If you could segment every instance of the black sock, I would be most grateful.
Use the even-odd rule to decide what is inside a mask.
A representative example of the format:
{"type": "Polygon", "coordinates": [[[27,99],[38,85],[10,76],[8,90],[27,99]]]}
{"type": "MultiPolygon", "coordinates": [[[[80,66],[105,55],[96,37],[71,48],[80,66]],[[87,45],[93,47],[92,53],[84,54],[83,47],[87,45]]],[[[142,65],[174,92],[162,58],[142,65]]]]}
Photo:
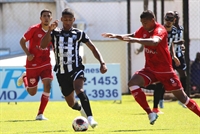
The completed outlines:
{"type": "Polygon", "coordinates": [[[77,95],[80,100],[82,106],[87,116],[92,116],[92,113],[90,105],[89,100],[87,96],[83,91],[82,93],[80,93],[77,95]]]}
{"type": "Polygon", "coordinates": [[[74,107],[73,105],[72,109],[80,111],[81,109],[81,105],[77,102],[75,102],[74,107]]]}
{"type": "Polygon", "coordinates": [[[159,101],[161,100],[161,97],[162,99],[164,94],[163,91],[164,89],[162,84],[161,83],[157,83],[154,89],[154,91],[153,98],[154,96],[153,104],[153,108],[158,108],[159,101]]]}
{"type": "Polygon", "coordinates": [[[186,90],[186,77],[181,77],[180,80],[182,85],[184,89],[185,92],[186,90]]]}

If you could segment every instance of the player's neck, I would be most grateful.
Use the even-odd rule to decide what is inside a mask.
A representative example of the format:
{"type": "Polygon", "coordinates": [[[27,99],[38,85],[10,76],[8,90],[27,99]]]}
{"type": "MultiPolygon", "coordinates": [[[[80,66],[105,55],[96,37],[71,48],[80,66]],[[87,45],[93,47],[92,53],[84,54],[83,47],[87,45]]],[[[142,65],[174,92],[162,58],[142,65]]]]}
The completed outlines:
{"type": "Polygon", "coordinates": [[[41,24],[42,26],[42,28],[44,31],[48,31],[49,27],[50,26],[48,26],[41,24]]]}

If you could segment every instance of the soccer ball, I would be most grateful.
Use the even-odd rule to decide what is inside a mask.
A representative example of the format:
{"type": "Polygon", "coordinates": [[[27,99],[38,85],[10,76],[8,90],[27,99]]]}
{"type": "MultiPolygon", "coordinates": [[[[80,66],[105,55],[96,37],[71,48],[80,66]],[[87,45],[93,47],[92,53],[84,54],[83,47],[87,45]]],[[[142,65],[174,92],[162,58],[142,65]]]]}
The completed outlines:
{"type": "Polygon", "coordinates": [[[72,128],[73,126],[74,131],[87,131],[89,124],[88,126],[88,121],[85,117],[81,116],[79,116],[75,118],[72,123],[72,128]]]}

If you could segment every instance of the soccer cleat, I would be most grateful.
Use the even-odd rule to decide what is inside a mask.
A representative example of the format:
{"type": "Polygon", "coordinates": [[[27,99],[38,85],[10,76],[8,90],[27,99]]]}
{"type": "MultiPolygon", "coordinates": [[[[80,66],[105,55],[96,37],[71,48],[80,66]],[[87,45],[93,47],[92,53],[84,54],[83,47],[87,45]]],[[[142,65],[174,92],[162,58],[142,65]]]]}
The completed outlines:
{"type": "Polygon", "coordinates": [[[87,118],[87,116],[82,106],[80,111],[81,115],[82,116],[86,118],[87,118]]]}
{"type": "Polygon", "coordinates": [[[153,108],[153,110],[151,110],[155,113],[159,114],[163,114],[165,113],[161,111],[157,108],[153,108]]]}
{"type": "Polygon", "coordinates": [[[40,115],[37,115],[35,120],[49,120],[42,114],[38,114],[40,115]]]}
{"type": "Polygon", "coordinates": [[[179,100],[178,102],[183,108],[187,108],[187,106],[181,102],[179,100]]]}
{"type": "Polygon", "coordinates": [[[164,100],[160,100],[159,102],[159,106],[160,108],[164,108],[163,101],[164,103],[164,100]]]}
{"type": "Polygon", "coordinates": [[[153,112],[149,114],[148,113],[148,117],[150,121],[150,124],[153,125],[158,117],[159,116],[155,113],[153,112]]]}
{"type": "Polygon", "coordinates": [[[88,121],[91,127],[94,128],[99,124],[94,120],[92,116],[89,116],[88,119],[88,121]]]}
{"type": "Polygon", "coordinates": [[[26,76],[26,72],[25,72],[18,78],[17,82],[17,86],[21,86],[23,83],[23,77],[26,76]]]}

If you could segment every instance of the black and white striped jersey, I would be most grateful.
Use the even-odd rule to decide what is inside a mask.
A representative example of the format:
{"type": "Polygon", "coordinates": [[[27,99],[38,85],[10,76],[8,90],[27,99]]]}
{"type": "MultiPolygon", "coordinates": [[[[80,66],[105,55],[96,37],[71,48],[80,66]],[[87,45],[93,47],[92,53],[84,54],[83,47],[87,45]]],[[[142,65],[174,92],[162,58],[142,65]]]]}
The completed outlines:
{"type": "MultiPolygon", "coordinates": [[[[180,27],[177,27],[177,33],[175,38],[177,39],[175,40],[182,40],[183,38],[183,30],[184,30],[182,26],[178,26],[180,27]]],[[[175,43],[175,49],[174,49],[176,53],[176,54],[179,58],[182,54],[183,56],[182,52],[181,45],[176,45],[175,43]]]]}
{"type": "Polygon", "coordinates": [[[54,49],[56,64],[54,70],[55,71],[61,74],[71,72],[77,68],[78,67],[82,65],[82,59],[80,55],[79,54],[79,49],[81,42],[85,43],[89,41],[89,37],[86,34],[86,33],[78,29],[74,28],[72,28],[68,31],[64,31],[63,29],[57,28],[54,30],[53,30],[51,34],[52,38],[52,42],[54,49]]]}
{"type": "Polygon", "coordinates": [[[172,42],[176,40],[176,35],[177,37],[176,33],[177,35],[177,28],[174,26],[173,25],[171,31],[167,31],[168,33],[168,46],[169,50],[172,44],[172,42]]]}

